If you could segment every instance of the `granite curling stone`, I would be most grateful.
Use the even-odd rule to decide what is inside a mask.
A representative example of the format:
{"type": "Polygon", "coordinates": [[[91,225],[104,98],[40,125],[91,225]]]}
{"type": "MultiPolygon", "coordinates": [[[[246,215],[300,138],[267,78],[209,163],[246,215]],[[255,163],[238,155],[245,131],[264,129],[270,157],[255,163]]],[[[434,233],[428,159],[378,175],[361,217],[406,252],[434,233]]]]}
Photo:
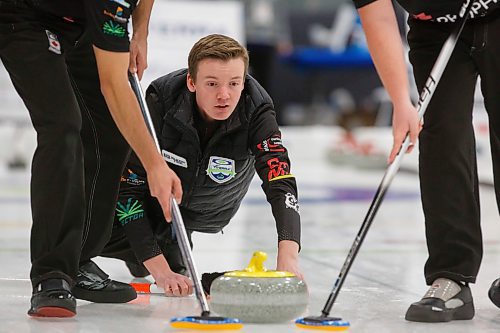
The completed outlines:
{"type": "Polygon", "coordinates": [[[308,304],[308,291],[305,282],[288,272],[267,270],[263,264],[267,256],[264,252],[255,252],[248,267],[241,271],[228,272],[214,280],[210,289],[211,300],[210,305],[212,311],[222,316],[237,318],[246,323],[273,323],[286,322],[294,319],[303,314],[308,304]]]}

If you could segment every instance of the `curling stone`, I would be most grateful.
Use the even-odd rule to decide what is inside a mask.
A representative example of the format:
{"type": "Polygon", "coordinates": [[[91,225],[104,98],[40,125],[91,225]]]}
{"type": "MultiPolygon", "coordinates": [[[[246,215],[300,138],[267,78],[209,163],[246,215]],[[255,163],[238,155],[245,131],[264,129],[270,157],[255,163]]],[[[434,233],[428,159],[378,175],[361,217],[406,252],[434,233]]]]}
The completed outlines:
{"type": "Polygon", "coordinates": [[[308,293],[306,284],[293,274],[288,272],[267,270],[263,264],[268,255],[263,252],[255,252],[248,267],[241,271],[228,272],[214,280],[210,289],[211,300],[210,305],[211,310],[220,315],[239,319],[247,323],[274,323],[290,321],[304,313],[308,303],[308,293]]]}

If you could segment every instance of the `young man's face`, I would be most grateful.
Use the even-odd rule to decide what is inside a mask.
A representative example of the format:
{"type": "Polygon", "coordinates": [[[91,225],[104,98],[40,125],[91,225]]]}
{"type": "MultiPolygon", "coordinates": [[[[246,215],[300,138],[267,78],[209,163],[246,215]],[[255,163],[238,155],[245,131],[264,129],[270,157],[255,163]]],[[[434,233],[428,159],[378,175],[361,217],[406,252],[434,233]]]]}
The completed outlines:
{"type": "Polygon", "coordinates": [[[196,93],[196,103],[204,119],[208,121],[221,120],[227,119],[234,111],[240,98],[244,85],[244,75],[245,67],[242,58],[236,58],[226,61],[208,58],[203,60],[198,63],[196,83],[188,73],[187,84],[189,90],[196,93]]]}

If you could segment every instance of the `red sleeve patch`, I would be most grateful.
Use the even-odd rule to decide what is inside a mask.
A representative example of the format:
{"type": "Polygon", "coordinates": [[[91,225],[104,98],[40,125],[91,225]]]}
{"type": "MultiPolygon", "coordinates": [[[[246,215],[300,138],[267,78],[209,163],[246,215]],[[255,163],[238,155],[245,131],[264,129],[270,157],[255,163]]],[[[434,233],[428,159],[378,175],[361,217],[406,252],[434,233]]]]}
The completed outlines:
{"type": "Polygon", "coordinates": [[[276,135],[269,138],[268,138],[257,145],[257,148],[262,151],[269,152],[285,152],[285,149],[282,144],[282,140],[280,136],[276,135]]]}
{"type": "Polygon", "coordinates": [[[271,180],[277,177],[278,177],[291,174],[290,173],[290,168],[288,163],[286,162],[281,161],[277,158],[273,158],[269,160],[268,159],[267,164],[269,168],[268,176],[268,180],[271,180]]]}

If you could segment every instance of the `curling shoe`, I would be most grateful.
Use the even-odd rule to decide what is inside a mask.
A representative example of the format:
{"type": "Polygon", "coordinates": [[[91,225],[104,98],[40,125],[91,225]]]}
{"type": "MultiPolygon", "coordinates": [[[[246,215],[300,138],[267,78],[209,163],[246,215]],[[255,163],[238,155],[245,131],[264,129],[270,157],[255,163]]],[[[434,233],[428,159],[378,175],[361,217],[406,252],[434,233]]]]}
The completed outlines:
{"type": "Polygon", "coordinates": [[[409,321],[420,322],[447,322],[453,320],[469,320],[473,318],[475,312],[470,288],[467,284],[463,285],[446,278],[438,278],[433,283],[431,287],[420,301],[412,304],[407,311],[405,319],[409,321]]]}
{"type": "Polygon", "coordinates": [[[34,289],[31,299],[31,307],[28,312],[28,315],[32,317],[72,317],[76,315],[76,301],[70,290],[70,286],[66,280],[58,278],[51,278],[40,282],[34,289]]]}
{"type": "Polygon", "coordinates": [[[80,267],[77,276],[75,285],[72,289],[72,293],[76,298],[97,303],[125,303],[135,299],[137,295],[134,289],[128,284],[109,279],[109,275],[105,274],[94,262],[90,261],[80,267]]]}
{"type": "Polygon", "coordinates": [[[500,278],[493,282],[489,290],[488,295],[490,299],[496,306],[500,308],[500,278]]]}

